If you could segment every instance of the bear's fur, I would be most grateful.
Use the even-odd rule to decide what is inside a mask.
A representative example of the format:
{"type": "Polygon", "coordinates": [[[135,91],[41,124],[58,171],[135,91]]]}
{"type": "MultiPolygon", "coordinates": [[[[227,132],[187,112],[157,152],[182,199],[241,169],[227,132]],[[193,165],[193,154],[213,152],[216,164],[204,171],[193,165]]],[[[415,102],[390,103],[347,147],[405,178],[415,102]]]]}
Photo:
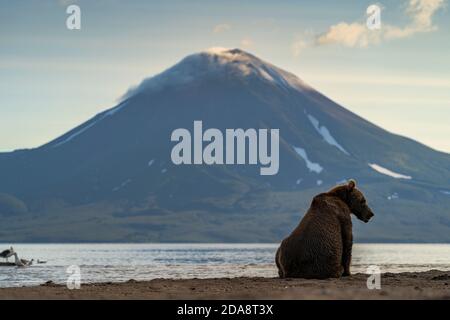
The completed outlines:
{"type": "Polygon", "coordinates": [[[308,211],[297,227],[287,238],[283,240],[276,254],[276,261],[280,278],[314,278],[318,279],[333,278],[350,275],[350,268],[352,248],[352,228],[351,213],[364,222],[368,222],[373,215],[372,211],[368,206],[364,196],[357,188],[354,180],[350,180],[348,184],[337,186],[328,192],[315,196],[308,211]]]}

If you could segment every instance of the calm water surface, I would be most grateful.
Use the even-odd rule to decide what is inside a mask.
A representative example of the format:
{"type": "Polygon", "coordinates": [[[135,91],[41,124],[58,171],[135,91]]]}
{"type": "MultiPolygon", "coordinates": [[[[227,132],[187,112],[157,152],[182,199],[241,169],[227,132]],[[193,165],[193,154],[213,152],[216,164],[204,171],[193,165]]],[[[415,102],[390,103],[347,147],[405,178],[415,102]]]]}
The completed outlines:
{"type": "MultiPolygon", "coordinates": [[[[96,282],[117,282],[131,279],[146,280],[157,278],[200,278],[254,276],[263,277],[276,277],[277,273],[274,263],[274,257],[277,244],[20,244],[13,246],[20,258],[45,260],[47,264],[35,264],[27,268],[7,267],[0,267],[0,287],[25,286],[40,284],[50,280],[59,283],[65,283],[68,276],[66,270],[69,265],[78,265],[81,270],[81,283],[96,282]]],[[[433,269],[450,270],[450,244],[355,244],[353,252],[352,272],[364,272],[369,265],[378,265],[382,272],[424,271],[433,269]]],[[[10,244],[0,244],[0,251],[9,248],[10,244]]]]}

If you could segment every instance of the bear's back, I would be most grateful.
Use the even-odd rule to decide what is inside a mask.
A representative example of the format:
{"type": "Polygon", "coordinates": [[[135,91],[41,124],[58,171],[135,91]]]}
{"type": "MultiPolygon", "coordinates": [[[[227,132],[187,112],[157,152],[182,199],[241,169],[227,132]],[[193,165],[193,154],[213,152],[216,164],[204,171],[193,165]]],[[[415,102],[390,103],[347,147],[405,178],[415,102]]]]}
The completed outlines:
{"type": "Polygon", "coordinates": [[[336,198],[322,193],[314,198],[310,207],[298,226],[292,233],[291,236],[297,237],[301,239],[313,237],[318,240],[322,238],[327,239],[331,236],[333,239],[336,232],[340,236],[340,217],[343,215],[342,212],[348,210],[347,207],[342,205],[342,201],[336,198]]]}

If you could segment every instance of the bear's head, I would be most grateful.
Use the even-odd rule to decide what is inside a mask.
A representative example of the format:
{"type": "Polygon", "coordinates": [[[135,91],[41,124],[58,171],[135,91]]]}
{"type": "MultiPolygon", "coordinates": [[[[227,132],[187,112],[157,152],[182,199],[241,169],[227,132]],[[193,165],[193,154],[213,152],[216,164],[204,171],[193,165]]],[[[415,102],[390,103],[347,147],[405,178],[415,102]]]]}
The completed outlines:
{"type": "Polygon", "coordinates": [[[350,180],[345,186],[347,195],[346,202],[352,213],[359,219],[366,223],[375,215],[369,207],[363,193],[356,188],[356,183],[354,180],[350,180]]]}

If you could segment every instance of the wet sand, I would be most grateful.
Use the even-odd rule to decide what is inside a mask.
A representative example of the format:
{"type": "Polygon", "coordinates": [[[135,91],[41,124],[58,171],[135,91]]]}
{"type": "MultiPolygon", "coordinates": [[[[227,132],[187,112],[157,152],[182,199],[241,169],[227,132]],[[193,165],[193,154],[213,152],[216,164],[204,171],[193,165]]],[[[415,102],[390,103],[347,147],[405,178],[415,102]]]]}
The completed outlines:
{"type": "Polygon", "coordinates": [[[139,281],[131,280],[120,283],[112,283],[82,284],[80,290],[69,290],[63,285],[58,285],[51,282],[34,287],[4,288],[0,289],[0,299],[450,299],[450,272],[437,271],[433,271],[414,273],[386,273],[381,275],[381,290],[369,290],[366,284],[368,276],[364,274],[358,274],[339,279],[318,280],[298,279],[256,278],[236,278],[171,280],[167,279],[157,279],[149,281],[139,281]]]}

